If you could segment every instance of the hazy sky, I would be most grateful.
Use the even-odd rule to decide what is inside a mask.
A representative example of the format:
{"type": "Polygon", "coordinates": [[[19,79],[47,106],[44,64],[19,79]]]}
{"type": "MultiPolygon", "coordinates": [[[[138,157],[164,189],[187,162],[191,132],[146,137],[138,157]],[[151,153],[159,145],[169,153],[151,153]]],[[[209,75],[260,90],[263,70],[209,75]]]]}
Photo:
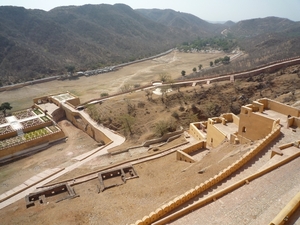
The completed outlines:
{"type": "Polygon", "coordinates": [[[171,9],[192,14],[197,16],[202,19],[212,21],[224,21],[231,20],[236,22],[242,20],[254,18],[261,18],[269,16],[273,16],[285,18],[296,21],[300,21],[300,0],[122,0],[117,1],[111,0],[54,0],[47,1],[35,0],[0,0],[0,5],[5,5],[22,6],[28,9],[40,9],[48,11],[49,10],[59,6],[92,4],[100,4],[104,3],[108,4],[123,3],[134,9],[140,8],[153,9],[151,8],[166,9],[171,9]]]}

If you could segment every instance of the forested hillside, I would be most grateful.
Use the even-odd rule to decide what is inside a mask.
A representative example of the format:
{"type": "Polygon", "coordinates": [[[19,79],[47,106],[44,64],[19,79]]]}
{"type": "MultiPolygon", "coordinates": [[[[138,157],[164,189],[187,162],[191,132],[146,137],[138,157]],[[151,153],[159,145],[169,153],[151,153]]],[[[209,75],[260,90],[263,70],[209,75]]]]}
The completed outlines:
{"type": "Polygon", "coordinates": [[[67,72],[67,68],[71,66],[75,67],[75,71],[94,69],[126,62],[151,56],[181,45],[200,48],[208,44],[212,47],[217,46],[222,50],[229,51],[238,46],[249,54],[248,62],[240,63],[238,67],[242,67],[255,58],[256,63],[293,56],[300,55],[299,39],[300,35],[300,23],[280,18],[272,17],[242,21],[235,23],[230,21],[224,24],[211,24],[193,15],[172,10],[146,9],[134,10],[125,4],[118,4],[112,5],[103,4],[99,5],[92,5],[59,7],[49,11],[35,10],[29,10],[19,7],[0,7],[0,86],[27,81],[39,78],[62,74],[67,72]]]}

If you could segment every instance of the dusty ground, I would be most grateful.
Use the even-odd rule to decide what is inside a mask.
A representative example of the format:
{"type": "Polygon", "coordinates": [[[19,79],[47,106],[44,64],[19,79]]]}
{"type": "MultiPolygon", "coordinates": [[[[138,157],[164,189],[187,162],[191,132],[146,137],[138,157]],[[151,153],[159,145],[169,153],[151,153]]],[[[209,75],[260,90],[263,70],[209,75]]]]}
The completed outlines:
{"type": "Polygon", "coordinates": [[[136,84],[145,85],[154,80],[159,80],[159,73],[166,73],[173,78],[181,77],[181,71],[185,70],[187,74],[192,73],[192,69],[200,64],[202,64],[204,68],[209,66],[209,62],[221,57],[225,57],[225,53],[183,53],[175,51],[165,56],[155,59],[127,66],[117,71],[88,77],[81,77],[77,80],[53,81],[24,87],[16,90],[1,92],[0,98],[0,102],[4,102],[9,101],[13,107],[13,110],[17,110],[26,108],[32,104],[32,99],[38,96],[49,95],[60,92],[70,91],[72,93],[80,97],[82,103],[95,98],[99,98],[101,93],[107,93],[112,94],[120,91],[120,88],[125,84],[136,84]]]}
{"type": "MultiPolygon", "coordinates": [[[[153,210],[172,199],[180,193],[184,192],[218,173],[222,169],[240,157],[242,152],[233,155],[229,154],[233,149],[231,145],[228,145],[223,148],[211,150],[202,160],[195,164],[191,164],[184,162],[176,161],[175,153],[162,158],[133,166],[140,177],[126,182],[124,185],[106,190],[103,193],[97,194],[99,184],[97,180],[90,181],[76,186],[74,188],[76,192],[81,197],[70,200],[63,201],[59,203],[50,202],[46,205],[37,205],[28,209],[25,208],[24,200],[21,200],[1,210],[0,215],[4,224],[62,224],[81,224],[128,224],[132,223],[146,215],[153,210]],[[205,174],[198,174],[198,171],[206,168],[205,174]]],[[[88,165],[84,165],[82,169],[85,171],[88,165]]],[[[244,146],[245,152],[248,146],[244,146]]],[[[96,162],[91,162],[92,166],[96,162]]]]}
{"type": "Polygon", "coordinates": [[[73,126],[68,120],[64,120],[58,123],[68,137],[68,139],[66,142],[58,144],[38,153],[0,167],[1,172],[0,175],[0,193],[3,193],[17,186],[31,177],[45,170],[50,168],[54,168],[58,166],[67,166],[72,158],[92,149],[96,148],[97,142],[92,139],[92,138],[82,131],[73,126]]]}
{"type": "MultiPolygon", "coordinates": [[[[81,197],[56,203],[50,199],[49,204],[39,205],[26,209],[24,200],[19,201],[5,208],[0,210],[1,223],[6,224],[130,224],[148,214],[153,210],[177,196],[213,176],[236,160],[250,148],[242,145],[237,148],[228,144],[220,148],[212,149],[199,163],[191,164],[175,161],[175,153],[156,160],[136,165],[135,169],[140,178],[130,180],[124,185],[107,190],[103,193],[97,194],[98,189],[96,180],[75,186],[75,190],[81,197]],[[197,172],[204,168],[206,168],[204,175],[197,172]]],[[[89,77],[83,77],[78,80],[68,81],[56,81],[27,87],[13,91],[1,93],[0,102],[8,98],[15,109],[28,107],[31,103],[31,98],[40,95],[69,90],[80,97],[83,101],[99,97],[102,92],[114,93],[125,83],[142,84],[145,80],[149,81],[158,79],[158,74],[163,71],[168,73],[175,78],[180,75],[181,70],[190,71],[199,64],[208,65],[211,60],[220,57],[216,55],[173,53],[159,59],[133,65],[112,73],[89,77]],[[24,93],[29,95],[23,97],[24,93]]],[[[68,141],[42,152],[2,167],[0,175],[0,194],[34,175],[48,168],[52,168],[62,164],[67,166],[70,159],[82,153],[95,148],[95,142],[88,136],[72,126],[66,120],[59,123],[69,137],[68,141]]],[[[213,102],[219,99],[227,104],[224,100],[234,92],[238,98],[247,89],[260,83],[258,80],[234,84],[223,83],[216,86],[197,87],[197,92],[192,88],[183,88],[182,92],[189,94],[188,103],[184,108],[190,108],[193,101],[201,99],[199,107],[204,112],[202,94],[205,90],[210,94],[207,101],[213,102]]],[[[285,94],[283,89],[291,89],[293,81],[297,85],[298,79],[296,74],[287,73],[275,78],[280,82],[273,87],[273,91],[268,88],[264,88],[262,93],[265,97],[274,95],[279,101],[292,103],[299,100],[299,86],[293,96],[288,90],[285,94]]],[[[150,114],[146,113],[144,107],[138,116],[145,115],[146,120],[164,118],[180,106],[179,102],[165,110],[162,104],[158,107],[151,107],[151,102],[146,106],[150,114]]],[[[101,160],[99,157],[62,178],[69,178],[101,167],[101,160]]],[[[146,136],[126,144],[130,146],[139,144],[147,137],[151,136],[152,129],[144,123],[147,130],[140,131],[146,136]]],[[[136,93],[126,96],[134,102],[141,98],[148,103],[144,93],[136,93]]],[[[109,104],[105,103],[101,106],[113,109],[117,108],[122,99],[115,99],[109,104]]],[[[251,98],[258,98],[261,94],[255,89],[251,98]]],[[[187,116],[182,114],[182,119],[187,116]]]]}

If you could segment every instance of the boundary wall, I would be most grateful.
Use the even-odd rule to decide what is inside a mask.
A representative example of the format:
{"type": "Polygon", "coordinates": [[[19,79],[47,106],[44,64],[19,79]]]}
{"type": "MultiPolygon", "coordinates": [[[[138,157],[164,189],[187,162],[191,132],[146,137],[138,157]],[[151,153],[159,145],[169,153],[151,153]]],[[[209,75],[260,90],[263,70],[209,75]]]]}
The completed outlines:
{"type": "Polygon", "coordinates": [[[238,160],[229,166],[225,169],[219,172],[218,174],[196,187],[191,189],[183,194],[179,196],[152,212],[147,216],[144,217],[140,220],[136,221],[135,225],[146,225],[151,224],[160,219],[165,215],[178,207],[188,201],[195,197],[204,191],[215,185],[219,182],[228,177],[234,172],[236,171],[244,165],[257,154],[261,151],[270,143],[277,137],[280,135],[280,125],[277,125],[274,130],[270,133],[250,150],[250,151],[246,153],[238,160]]]}
{"type": "MultiPolygon", "coordinates": [[[[253,76],[258,75],[264,72],[273,72],[283,67],[291,66],[293,65],[300,64],[300,57],[298,56],[296,57],[290,58],[282,60],[278,60],[249,70],[238,72],[220,75],[216,75],[207,77],[199,78],[188,79],[183,81],[177,82],[176,86],[177,85],[181,85],[184,83],[186,84],[190,82],[190,83],[194,83],[205,84],[208,79],[210,83],[219,81],[230,80],[231,76],[234,76],[235,79],[239,79],[246,78],[253,76]]],[[[103,100],[108,99],[111,97],[117,96],[123,94],[132,92],[137,90],[141,90],[145,88],[151,87],[154,85],[150,84],[139,88],[130,90],[130,91],[119,93],[114,94],[110,96],[102,98],[93,99],[83,103],[80,105],[83,106],[88,104],[92,104],[93,101],[97,102],[103,100]]],[[[165,83],[165,85],[169,85],[172,83],[165,83]]]]}

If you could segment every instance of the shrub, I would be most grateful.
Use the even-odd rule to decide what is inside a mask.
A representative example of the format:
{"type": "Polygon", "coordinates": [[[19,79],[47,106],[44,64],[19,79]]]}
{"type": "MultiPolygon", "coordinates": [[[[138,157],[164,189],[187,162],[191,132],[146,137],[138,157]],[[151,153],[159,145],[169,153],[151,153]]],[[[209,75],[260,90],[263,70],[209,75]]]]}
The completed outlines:
{"type": "Polygon", "coordinates": [[[179,119],[179,114],[175,111],[174,111],[171,116],[175,118],[175,119],[179,119]]]}
{"type": "Polygon", "coordinates": [[[109,95],[108,93],[101,93],[100,97],[101,95],[101,97],[105,97],[109,95]]]}

